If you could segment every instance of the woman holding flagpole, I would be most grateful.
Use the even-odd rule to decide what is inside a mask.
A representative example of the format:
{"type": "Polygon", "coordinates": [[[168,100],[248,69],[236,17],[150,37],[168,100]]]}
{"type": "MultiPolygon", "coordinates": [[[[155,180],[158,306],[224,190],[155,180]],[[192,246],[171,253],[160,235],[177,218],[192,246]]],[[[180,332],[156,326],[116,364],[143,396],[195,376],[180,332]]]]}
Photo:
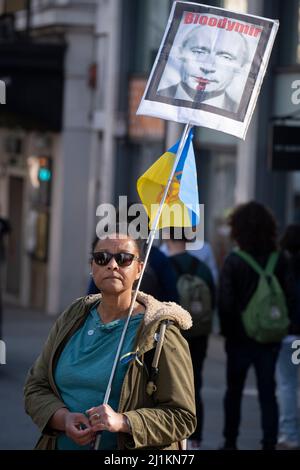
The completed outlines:
{"type": "Polygon", "coordinates": [[[192,324],[190,314],[173,302],[163,303],[141,292],[137,293],[134,305],[134,286],[143,271],[143,250],[138,240],[133,239],[118,228],[101,238],[93,245],[91,266],[92,276],[101,294],[84,297],[77,300],[58,318],[51,331],[42,352],[28,374],[25,386],[25,404],[26,410],[40,430],[42,435],[37,445],[37,449],[88,449],[101,431],[100,449],[180,449],[180,442],[192,434],[196,424],[192,365],[187,343],[180,333],[180,329],[189,329],[192,324]],[[109,401],[105,403],[105,392],[125,321],[129,322],[112,383],[109,401]],[[154,366],[156,355],[160,360],[154,366]]]}

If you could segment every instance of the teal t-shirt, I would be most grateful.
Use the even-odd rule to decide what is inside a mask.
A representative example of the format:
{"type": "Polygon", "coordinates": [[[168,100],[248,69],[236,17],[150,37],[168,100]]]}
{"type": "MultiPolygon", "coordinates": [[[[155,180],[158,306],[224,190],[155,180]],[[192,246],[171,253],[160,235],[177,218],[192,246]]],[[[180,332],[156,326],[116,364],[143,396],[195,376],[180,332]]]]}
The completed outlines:
{"type": "MultiPolygon", "coordinates": [[[[120,319],[109,323],[103,324],[98,314],[96,305],[91,310],[84,324],[68,341],[59,358],[54,375],[55,381],[62,398],[68,409],[72,412],[85,413],[90,407],[102,405],[118,345],[126,319],[120,319]]],[[[111,392],[109,404],[114,410],[118,410],[121,389],[129,363],[121,360],[117,367],[111,392]]],[[[140,313],[132,317],[129,323],[128,328],[120,357],[132,351],[137,330],[144,315],[140,313]]],[[[90,446],[79,446],[64,434],[60,434],[57,440],[57,450],[87,450],[90,446]]],[[[100,450],[117,448],[117,434],[104,431],[101,438],[100,450]]]]}

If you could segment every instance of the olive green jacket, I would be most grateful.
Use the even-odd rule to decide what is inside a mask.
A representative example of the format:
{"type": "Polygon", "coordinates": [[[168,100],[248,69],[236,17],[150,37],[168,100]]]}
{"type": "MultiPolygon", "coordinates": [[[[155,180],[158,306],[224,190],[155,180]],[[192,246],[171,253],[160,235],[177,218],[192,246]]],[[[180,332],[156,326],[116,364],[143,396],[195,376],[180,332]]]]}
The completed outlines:
{"type": "MultiPolygon", "coordinates": [[[[143,321],[137,333],[134,351],[138,351],[139,361],[133,360],[129,365],[121,390],[118,412],[123,413],[128,417],[132,428],[132,434],[118,433],[118,449],[141,449],[146,448],[179,449],[179,442],[192,434],[196,425],[193,373],[188,344],[181,334],[180,329],[189,329],[193,324],[189,313],[173,302],[159,302],[151,296],[140,292],[137,298],[146,308],[143,321]],[[155,334],[163,320],[171,320],[166,332],[159,363],[159,371],[156,382],[157,389],[151,397],[146,392],[146,386],[149,380],[147,368],[143,363],[144,355],[156,346],[155,334]]],[[[101,293],[78,299],[58,318],[51,330],[42,352],[28,373],[24,389],[26,411],[43,434],[36,445],[36,449],[55,449],[57,432],[49,429],[48,423],[53,414],[60,408],[65,407],[54,381],[54,370],[59,356],[67,341],[84,322],[92,306],[101,298],[101,293]]]]}

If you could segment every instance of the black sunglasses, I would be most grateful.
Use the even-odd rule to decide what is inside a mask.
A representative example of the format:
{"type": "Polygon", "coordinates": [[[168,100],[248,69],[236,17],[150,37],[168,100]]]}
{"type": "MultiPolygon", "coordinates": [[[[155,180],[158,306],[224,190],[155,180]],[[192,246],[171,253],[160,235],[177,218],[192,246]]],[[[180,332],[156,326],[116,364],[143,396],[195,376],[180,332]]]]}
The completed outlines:
{"type": "Polygon", "coordinates": [[[101,266],[105,266],[110,262],[113,257],[119,266],[122,267],[126,267],[131,265],[134,259],[135,260],[139,260],[141,259],[133,254],[124,252],[114,254],[107,252],[103,251],[105,252],[95,252],[91,253],[92,257],[92,258],[97,265],[101,266]]]}

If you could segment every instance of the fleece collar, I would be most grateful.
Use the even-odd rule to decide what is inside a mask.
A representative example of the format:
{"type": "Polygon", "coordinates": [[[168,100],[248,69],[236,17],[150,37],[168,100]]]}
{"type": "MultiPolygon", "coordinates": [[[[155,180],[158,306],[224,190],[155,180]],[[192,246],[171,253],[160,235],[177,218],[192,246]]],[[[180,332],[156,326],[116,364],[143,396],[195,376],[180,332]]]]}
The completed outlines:
{"type": "MultiPolygon", "coordinates": [[[[159,320],[168,319],[174,321],[180,329],[185,330],[189,330],[192,326],[192,322],[191,315],[185,310],[177,304],[173,302],[161,302],[157,300],[152,296],[139,291],[137,296],[137,300],[145,306],[144,325],[147,326],[154,322],[159,320]]],[[[90,295],[84,298],[84,303],[89,307],[96,302],[101,299],[101,294],[97,294],[93,295],[90,295]]]]}
{"type": "Polygon", "coordinates": [[[143,292],[139,292],[137,296],[137,300],[145,305],[146,309],[144,318],[144,322],[145,326],[146,326],[153,322],[164,318],[168,318],[176,323],[181,330],[186,330],[192,327],[192,322],[191,315],[184,309],[174,302],[161,302],[156,299],[152,296],[143,292]]]}

